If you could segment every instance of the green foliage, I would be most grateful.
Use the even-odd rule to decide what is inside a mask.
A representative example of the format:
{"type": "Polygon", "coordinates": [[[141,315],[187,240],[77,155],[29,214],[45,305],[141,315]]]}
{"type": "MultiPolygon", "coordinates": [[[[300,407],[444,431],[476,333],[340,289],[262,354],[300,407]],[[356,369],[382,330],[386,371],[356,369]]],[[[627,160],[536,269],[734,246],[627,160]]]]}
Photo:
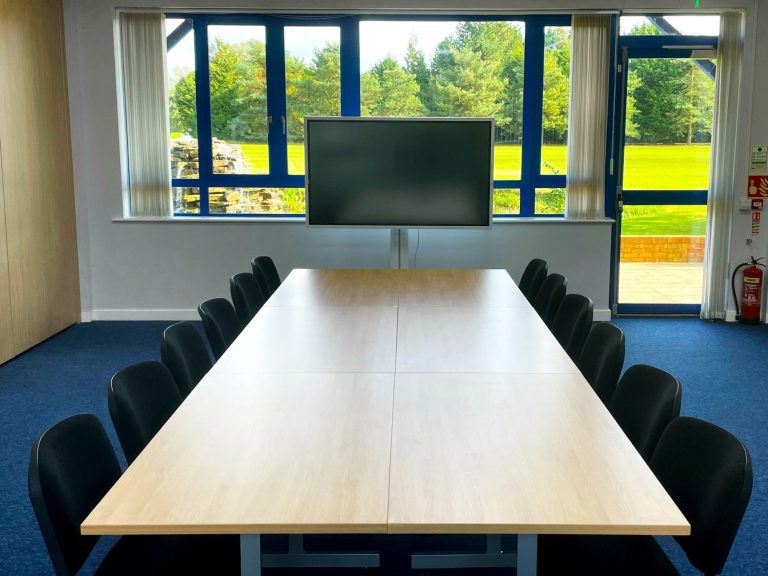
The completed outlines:
{"type": "Polygon", "coordinates": [[[361,108],[368,114],[376,116],[416,116],[424,114],[425,109],[419,97],[420,87],[415,76],[403,69],[393,57],[389,56],[372,68],[363,85],[361,78],[361,92],[368,92],[362,99],[361,108]]]}
{"type": "Polygon", "coordinates": [[[169,110],[171,131],[197,137],[196,104],[195,77],[194,70],[180,77],[172,89],[169,100],[169,110]]]}
{"type": "Polygon", "coordinates": [[[535,213],[540,214],[563,214],[565,211],[566,188],[553,188],[551,189],[537,189],[535,193],[535,213]]]}
{"type": "Polygon", "coordinates": [[[237,53],[239,57],[236,69],[238,75],[237,98],[236,103],[238,115],[230,119],[229,127],[231,138],[247,141],[265,141],[268,133],[267,113],[266,78],[266,56],[264,43],[257,40],[250,40],[238,46],[237,53]]]}
{"type": "MultiPolygon", "coordinates": [[[[626,136],[634,141],[652,144],[710,142],[714,100],[714,81],[698,67],[694,61],[686,59],[641,58],[630,60],[627,90],[627,111],[626,136]]],[[[661,34],[650,22],[632,28],[631,34],[649,36],[661,34]]]]}
{"type": "Polygon", "coordinates": [[[329,42],[324,47],[314,50],[312,61],[308,67],[301,59],[286,56],[286,99],[288,115],[288,142],[302,142],[304,138],[304,117],[318,115],[331,116],[340,114],[340,45],[335,42],[329,42]]]}
{"type": "Polygon", "coordinates": [[[483,59],[482,55],[467,48],[454,49],[450,50],[450,59],[443,60],[447,64],[435,72],[435,112],[441,116],[495,116],[497,125],[504,126],[509,120],[500,114],[503,106],[503,96],[507,81],[499,75],[499,63],[483,59]]]}
{"type": "Polygon", "coordinates": [[[210,66],[211,122],[211,130],[214,137],[226,140],[233,137],[231,126],[232,121],[243,111],[243,105],[241,100],[243,79],[238,66],[240,56],[233,46],[220,39],[215,39],[209,48],[210,66]]]}
{"type": "Polygon", "coordinates": [[[417,40],[415,36],[411,35],[406,49],[404,70],[414,78],[419,87],[418,96],[422,104],[422,110],[427,111],[432,110],[434,106],[433,95],[433,87],[430,70],[427,65],[425,56],[417,47],[417,40]]]}

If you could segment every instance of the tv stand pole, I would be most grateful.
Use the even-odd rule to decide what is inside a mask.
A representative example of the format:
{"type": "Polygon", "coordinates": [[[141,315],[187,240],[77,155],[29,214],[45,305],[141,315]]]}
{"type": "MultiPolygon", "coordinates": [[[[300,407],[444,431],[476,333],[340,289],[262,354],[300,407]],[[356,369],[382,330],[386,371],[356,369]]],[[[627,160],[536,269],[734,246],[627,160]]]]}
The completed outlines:
{"type": "Polygon", "coordinates": [[[409,268],[409,229],[391,229],[390,242],[390,266],[394,269],[405,269],[409,268]]]}

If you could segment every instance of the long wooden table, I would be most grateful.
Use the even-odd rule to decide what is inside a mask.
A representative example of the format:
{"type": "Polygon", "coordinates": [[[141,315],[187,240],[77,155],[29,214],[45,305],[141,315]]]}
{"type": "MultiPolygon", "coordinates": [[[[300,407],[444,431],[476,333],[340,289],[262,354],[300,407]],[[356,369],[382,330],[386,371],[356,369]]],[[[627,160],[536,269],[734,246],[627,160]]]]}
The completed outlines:
{"type": "MultiPolygon", "coordinates": [[[[504,270],[294,270],[245,330],[82,524],[82,534],[240,534],[242,573],[255,573],[261,569],[260,535],[327,533],[474,533],[487,535],[497,549],[489,551],[490,565],[516,565],[521,576],[536,574],[536,534],[594,534],[689,535],[689,524],[541,320],[504,270]],[[517,554],[503,554],[498,546],[500,534],[519,534],[517,554]]],[[[414,559],[414,566],[442,565],[437,557],[414,559]]]]}

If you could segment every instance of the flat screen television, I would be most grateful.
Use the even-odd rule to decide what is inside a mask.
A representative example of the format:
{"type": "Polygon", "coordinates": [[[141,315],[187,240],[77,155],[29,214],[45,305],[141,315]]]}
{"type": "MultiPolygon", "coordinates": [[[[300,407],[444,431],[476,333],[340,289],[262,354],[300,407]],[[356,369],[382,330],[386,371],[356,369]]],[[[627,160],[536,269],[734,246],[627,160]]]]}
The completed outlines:
{"type": "Polygon", "coordinates": [[[494,123],[492,118],[388,118],[366,117],[306,117],[305,122],[306,196],[307,222],[308,226],[414,228],[447,227],[489,228],[492,220],[493,154],[494,123]]]}

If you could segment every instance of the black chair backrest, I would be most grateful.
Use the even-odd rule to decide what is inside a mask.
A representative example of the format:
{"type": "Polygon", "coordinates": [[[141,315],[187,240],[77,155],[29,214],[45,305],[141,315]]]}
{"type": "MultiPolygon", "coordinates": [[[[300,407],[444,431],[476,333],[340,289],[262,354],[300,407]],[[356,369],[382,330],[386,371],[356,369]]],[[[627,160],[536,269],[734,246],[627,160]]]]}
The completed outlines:
{"type": "Polygon", "coordinates": [[[261,308],[266,301],[267,297],[261,288],[254,275],[250,273],[238,273],[231,277],[230,282],[230,287],[233,304],[242,327],[245,327],[261,308]]]}
{"type": "Polygon", "coordinates": [[[747,449],[738,439],[725,430],[705,421],[689,417],[680,417],[671,422],[662,434],[649,466],[691,525],[691,536],[675,537],[693,565],[705,574],[721,574],[751,495],[753,478],[751,458],[747,449]]]}
{"type": "Polygon", "coordinates": [[[616,388],[623,365],[625,354],[625,340],[623,332],[616,326],[608,322],[601,322],[592,326],[583,347],[577,365],[582,374],[593,388],[604,404],[608,404],[616,388]]]}
{"type": "Polygon", "coordinates": [[[128,367],[116,373],[112,378],[108,386],[108,405],[111,418],[127,461],[130,464],[146,446],[182,402],[181,395],[170,371],[165,365],[157,361],[145,361],[128,367]]]}
{"type": "Polygon", "coordinates": [[[669,423],[680,415],[682,389],[678,380],[666,371],[648,365],[638,364],[630,367],[621,378],[608,406],[614,418],[643,458],[648,462],[662,433],[669,423]]]}
{"type": "Polygon", "coordinates": [[[529,262],[524,271],[519,284],[519,288],[530,303],[533,303],[535,297],[543,282],[547,276],[548,268],[546,261],[542,259],[534,258],[529,262]]]}
{"type": "Polygon", "coordinates": [[[241,329],[240,321],[232,304],[224,298],[216,298],[202,302],[197,308],[202,321],[207,337],[215,358],[218,360],[240,333],[241,329]]]}
{"type": "Polygon", "coordinates": [[[81,536],[80,525],[120,476],[121,472],[118,462],[105,430],[97,417],[92,414],[80,414],[63,420],[43,433],[32,446],[28,476],[29,497],[56,573],[60,576],[74,575],[80,569],[98,540],[98,536],[81,536]]]}
{"type": "Polygon", "coordinates": [[[212,366],[210,355],[202,337],[193,323],[188,320],[171,325],[164,331],[161,342],[161,357],[162,361],[172,374],[181,395],[183,399],[190,393],[212,366]]]}
{"type": "Polygon", "coordinates": [[[251,260],[252,271],[254,275],[260,283],[266,289],[264,293],[269,296],[279,287],[281,283],[280,278],[275,265],[271,257],[267,256],[258,256],[251,260]]]}
{"type": "Polygon", "coordinates": [[[563,299],[553,321],[552,330],[554,335],[573,361],[578,361],[583,346],[589,332],[593,319],[593,303],[591,299],[579,294],[568,294],[563,299]]]}
{"type": "Polygon", "coordinates": [[[562,275],[555,273],[548,275],[542,284],[534,300],[533,306],[546,325],[551,328],[556,313],[565,295],[567,283],[567,279],[562,275]]]}

